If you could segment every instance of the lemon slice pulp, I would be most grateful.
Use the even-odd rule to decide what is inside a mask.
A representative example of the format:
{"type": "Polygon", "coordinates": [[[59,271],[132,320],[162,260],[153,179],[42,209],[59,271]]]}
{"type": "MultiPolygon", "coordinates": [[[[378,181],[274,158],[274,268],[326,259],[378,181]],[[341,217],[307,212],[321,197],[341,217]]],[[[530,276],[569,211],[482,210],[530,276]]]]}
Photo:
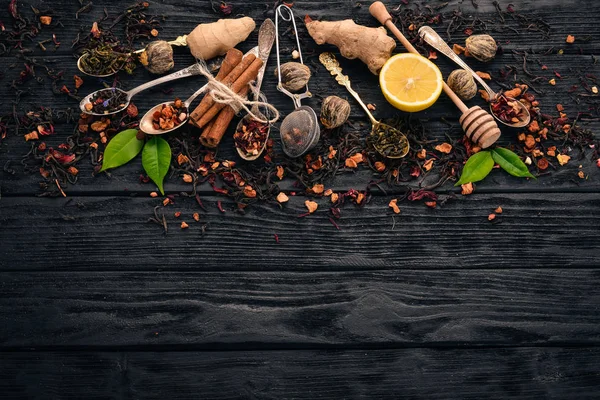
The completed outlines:
{"type": "Polygon", "coordinates": [[[403,111],[410,112],[415,112],[423,110],[429,107],[435,103],[441,94],[443,83],[443,79],[440,71],[437,66],[427,59],[419,55],[408,53],[396,55],[390,58],[384,65],[379,76],[380,84],[382,92],[387,100],[395,107],[403,111]]]}

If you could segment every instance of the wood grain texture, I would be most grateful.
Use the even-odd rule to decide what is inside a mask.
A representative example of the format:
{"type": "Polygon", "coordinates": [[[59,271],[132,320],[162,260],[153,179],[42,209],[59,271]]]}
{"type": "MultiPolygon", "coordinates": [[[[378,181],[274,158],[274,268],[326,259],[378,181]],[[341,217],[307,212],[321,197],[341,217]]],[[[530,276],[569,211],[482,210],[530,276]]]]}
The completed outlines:
{"type": "MultiPolygon", "coordinates": [[[[599,284],[600,172],[591,159],[577,160],[532,183],[494,171],[471,197],[458,196],[434,210],[418,202],[401,202],[398,216],[387,207],[390,197],[377,193],[363,209],[349,204],[342,209],[339,232],[329,221],[328,200],[320,199],[317,213],[303,219],[305,197],[293,197],[282,209],[275,203],[254,204],[241,217],[232,202],[201,187],[206,212],[191,199],[175,198],[175,204],[164,209],[170,233],[147,221],[161,200],[146,197],[155,186],[138,184],[139,161],[114,171],[112,177],[92,175],[90,163],[81,162],[79,184],[67,188],[68,199],[37,199],[39,176],[24,174],[19,163],[29,146],[21,137],[9,137],[0,147],[0,186],[0,397],[10,399],[164,399],[168,398],[245,399],[501,399],[597,399],[600,376],[599,284]],[[499,205],[505,212],[492,224],[486,218],[499,205]],[[580,180],[576,175],[580,163],[589,180],[580,180]],[[201,212],[201,223],[193,222],[192,212],[201,212]],[[179,230],[181,219],[191,224],[188,230],[179,230]],[[217,211],[217,201],[223,201],[225,213],[217,211]]],[[[476,69],[497,75],[506,64],[519,64],[511,50],[550,51],[528,67],[545,78],[536,85],[544,112],[555,114],[555,103],[563,104],[569,117],[590,108],[567,93],[583,71],[599,76],[600,66],[592,55],[600,54],[597,20],[599,1],[523,0],[514,6],[518,12],[545,19],[552,27],[548,39],[537,32],[492,32],[506,52],[489,64],[468,61],[476,69]],[[556,70],[562,76],[553,87],[547,83],[556,70]],[[568,33],[577,37],[574,45],[564,44],[568,33]]],[[[331,94],[349,97],[318,62],[318,53],[337,49],[313,44],[300,20],[305,14],[326,20],[352,18],[358,23],[377,26],[366,5],[352,0],[310,1],[294,4],[306,59],[314,74],[310,86],[316,97],[305,103],[318,110],[322,98],[331,94]]],[[[50,4],[65,27],[42,31],[39,41],[56,34],[62,44],[56,52],[35,50],[33,57],[47,56],[62,71],[70,88],[76,65],[68,46],[80,28],[86,32],[105,8],[113,16],[125,8],[120,2],[94,1],[92,12],[73,18],[79,2],[63,0],[50,4]]],[[[217,19],[209,1],[165,0],[151,4],[150,12],[169,15],[158,36],[170,40],[199,24],[217,19]]],[[[386,119],[404,115],[384,101],[375,78],[361,62],[342,59],[340,63],[365,101],[377,105],[376,117],[386,119]]],[[[434,107],[412,116],[423,120],[433,140],[462,137],[455,108],[443,95],[434,107]],[[452,128],[439,121],[446,117],[452,128]]],[[[33,106],[72,107],[77,104],[63,95],[52,95],[47,77],[43,84],[27,83],[18,111],[29,111],[33,106]]],[[[191,94],[205,80],[194,78],[164,85],[134,99],[142,112],[161,101],[191,94]]],[[[22,59],[0,56],[0,115],[12,111],[10,83],[23,67],[22,59]]],[[[274,53],[270,58],[263,90],[284,115],[292,110],[292,102],[274,88],[274,53]]],[[[326,185],[340,191],[364,187],[374,178],[369,170],[338,176],[326,185]]],[[[259,21],[273,16],[272,3],[232,1],[234,15],[247,14],[259,21]]],[[[465,15],[476,15],[486,22],[496,14],[491,0],[480,0],[476,10],[470,1],[450,0],[447,11],[459,6],[465,15]]],[[[140,67],[132,77],[121,77],[127,89],[154,78],[140,67]]],[[[351,119],[366,134],[370,125],[354,101],[351,119]]],[[[74,127],[63,123],[48,143],[55,146],[65,140],[74,127]]],[[[177,70],[194,62],[185,48],[174,51],[177,70]]],[[[237,161],[228,132],[219,155],[237,161]]],[[[189,190],[176,176],[165,183],[171,193],[189,190]]],[[[100,80],[85,78],[82,94],[101,87],[100,80]]],[[[445,77],[455,67],[440,56],[436,62],[445,77]]],[[[288,34],[282,41],[283,54],[291,54],[293,42],[288,34]]],[[[514,143],[517,132],[505,131],[500,145],[514,143]]],[[[257,43],[255,33],[239,49],[246,51],[257,43]]],[[[296,190],[287,179],[280,184],[281,190],[296,190]]],[[[466,35],[458,33],[452,42],[462,44],[466,35]]],[[[600,122],[595,120],[586,125],[598,132],[600,122]]],[[[448,184],[440,193],[454,190],[448,184]]],[[[469,105],[482,104],[477,97],[469,105]]]]}
{"type": "Polygon", "coordinates": [[[176,198],[175,204],[160,210],[166,214],[170,232],[163,237],[161,227],[147,222],[154,206],[163,204],[161,198],[92,197],[78,198],[66,205],[67,199],[2,198],[0,212],[0,239],[3,255],[0,259],[1,270],[51,270],[56,268],[75,271],[118,270],[253,270],[328,270],[361,266],[371,268],[441,268],[598,266],[600,204],[596,193],[571,194],[528,194],[460,196],[439,209],[430,209],[421,202],[400,203],[402,213],[396,216],[388,206],[389,197],[373,197],[372,202],[362,209],[350,204],[343,208],[339,231],[329,222],[328,199],[317,199],[321,208],[309,217],[297,218],[306,211],[303,197],[293,197],[281,210],[277,202],[250,206],[243,217],[232,210],[237,207],[226,199],[222,200],[225,213],[219,213],[216,203],[222,198],[203,197],[207,212],[202,211],[193,199],[176,198]],[[505,210],[494,225],[486,217],[499,205],[505,210]],[[182,219],[191,224],[185,232],[178,228],[182,219]],[[201,213],[201,224],[192,220],[193,212],[201,213]],[[201,231],[202,222],[210,226],[203,238],[201,231]],[[173,215],[177,210],[183,214],[178,220],[173,215]],[[280,243],[275,243],[274,234],[279,236],[280,243]]]}
{"type": "Polygon", "coordinates": [[[290,272],[154,272],[148,273],[120,272],[77,273],[71,272],[1,273],[0,319],[7,322],[0,330],[0,349],[36,349],[89,347],[93,348],[192,349],[213,351],[251,348],[268,349],[341,348],[439,346],[591,345],[600,343],[600,318],[595,307],[600,301],[600,270],[571,269],[500,270],[408,270],[312,273],[290,272]]]}
{"type": "Polygon", "coordinates": [[[164,399],[167,394],[169,398],[226,400],[233,399],[396,399],[400,398],[421,399],[556,399],[573,398],[584,400],[597,398],[597,383],[600,378],[600,351],[596,348],[584,349],[562,348],[520,348],[516,349],[492,349],[452,350],[420,349],[344,351],[292,351],[199,353],[195,352],[157,353],[67,353],[63,352],[25,353],[0,353],[0,389],[7,400],[54,399],[164,399]],[[57,370],[61,375],[48,373],[57,370]]]}

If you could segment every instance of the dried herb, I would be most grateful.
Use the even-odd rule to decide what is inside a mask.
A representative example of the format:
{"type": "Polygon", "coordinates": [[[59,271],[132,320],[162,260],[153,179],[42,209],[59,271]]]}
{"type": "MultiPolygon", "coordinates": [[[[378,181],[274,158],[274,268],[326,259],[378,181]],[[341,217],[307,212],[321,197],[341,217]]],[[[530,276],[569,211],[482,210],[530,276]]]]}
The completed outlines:
{"type": "Polygon", "coordinates": [[[86,110],[98,114],[107,114],[124,109],[127,105],[127,92],[113,88],[98,90],[90,99],[90,101],[85,106],[86,110]]]}
{"type": "Polygon", "coordinates": [[[178,98],[171,104],[163,104],[160,110],[155,111],[152,116],[152,125],[155,130],[170,130],[179,125],[187,119],[187,113],[188,111],[183,102],[178,98]]]}
{"type": "MultiPolygon", "coordinates": [[[[104,76],[113,74],[126,67],[128,63],[131,63],[131,58],[130,54],[120,52],[114,49],[118,46],[118,43],[105,43],[101,42],[84,51],[81,58],[79,64],[82,70],[88,74],[96,76],[104,76]]],[[[132,68],[129,65],[125,70],[130,73],[132,72],[132,68]]]]}
{"type": "Polygon", "coordinates": [[[268,129],[269,128],[268,124],[263,123],[250,118],[244,120],[241,125],[241,128],[234,133],[234,140],[236,147],[246,154],[248,156],[254,156],[258,155],[264,146],[267,139],[268,129]]]}
{"type": "Polygon", "coordinates": [[[503,121],[510,124],[515,123],[522,122],[525,117],[523,112],[519,106],[518,100],[508,98],[501,94],[491,101],[491,106],[493,114],[503,121]]]}
{"type": "Polygon", "coordinates": [[[381,154],[386,157],[393,157],[406,154],[409,144],[406,138],[399,130],[393,129],[388,129],[388,127],[384,125],[377,125],[375,130],[367,137],[367,144],[373,147],[381,154]]]}

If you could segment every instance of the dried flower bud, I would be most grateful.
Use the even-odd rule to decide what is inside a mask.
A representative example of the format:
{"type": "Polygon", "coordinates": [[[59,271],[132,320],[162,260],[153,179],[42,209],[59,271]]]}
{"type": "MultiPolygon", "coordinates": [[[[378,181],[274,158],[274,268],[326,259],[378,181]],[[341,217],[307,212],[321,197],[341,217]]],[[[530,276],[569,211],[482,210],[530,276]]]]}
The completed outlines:
{"type": "Polygon", "coordinates": [[[173,52],[171,45],[167,42],[162,40],[158,40],[150,43],[143,52],[139,56],[140,61],[148,71],[154,74],[162,74],[167,72],[174,67],[173,52]]]}
{"type": "Polygon", "coordinates": [[[478,60],[484,62],[490,61],[495,57],[497,49],[497,45],[495,40],[489,35],[482,34],[480,35],[472,35],[466,39],[466,48],[469,54],[478,60]]]}
{"type": "MultiPolygon", "coordinates": [[[[289,62],[281,65],[281,74],[282,86],[286,89],[293,92],[298,91],[305,87],[309,80],[311,76],[310,70],[307,66],[300,63],[294,62],[289,62]]],[[[276,67],[275,72],[275,76],[278,76],[277,69],[276,67]]]]}
{"type": "Polygon", "coordinates": [[[451,73],[448,77],[447,82],[448,86],[462,99],[466,101],[472,99],[477,93],[477,86],[471,74],[463,69],[458,69],[451,72],[451,73]]]}
{"type": "Polygon", "coordinates": [[[330,129],[336,128],[344,124],[347,120],[350,114],[350,104],[346,100],[336,96],[329,96],[323,100],[320,119],[325,128],[330,129]]]}
{"type": "Polygon", "coordinates": [[[99,38],[101,35],[101,31],[99,30],[98,23],[96,22],[94,22],[92,26],[91,33],[94,38],[99,38]]]}

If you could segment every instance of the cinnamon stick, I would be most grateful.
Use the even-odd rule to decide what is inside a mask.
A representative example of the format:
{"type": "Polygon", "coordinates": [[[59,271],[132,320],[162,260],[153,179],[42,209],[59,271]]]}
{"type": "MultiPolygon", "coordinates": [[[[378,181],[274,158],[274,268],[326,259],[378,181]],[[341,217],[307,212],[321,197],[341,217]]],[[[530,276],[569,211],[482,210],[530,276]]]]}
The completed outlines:
{"type": "MultiPolygon", "coordinates": [[[[221,81],[230,74],[235,67],[239,65],[243,58],[243,54],[239,49],[231,48],[227,53],[215,78],[216,80],[221,81]]],[[[190,114],[190,118],[189,122],[193,125],[194,115],[197,115],[197,112],[200,106],[197,106],[195,110],[190,114]]]]}
{"type": "MultiPolygon", "coordinates": [[[[262,60],[256,58],[252,63],[240,76],[231,86],[231,90],[236,93],[240,91],[251,82],[257,78],[259,71],[263,64],[262,60]]],[[[218,103],[213,100],[214,104],[204,113],[200,119],[195,121],[195,124],[200,127],[204,126],[220,112],[227,105],[222,103],[218,103]]]]}
{"type": "Polygon", "coordinates": [[[243,59],[243,54],[239,49],[231,48],[227,53],[215,78],[220,81],[224,79],[243,59]]]}
{"type": "MultiPolygon", "coordinates": [[[[218,76],[215,78],[227,86],[231,86],[252,64],[256,60],[256,56],[254,54],[250,54],[242,58],[240,63],[235,66],[225,77],[219,80],[218,76]]],[[[215,103],[214,99],[208,93],[196,108],[190,115],[190,123],[198,127],[202,128],[212,117],[205,121],[204,124],[199,124],[198,122],[203,116],[215,103]]]]}
{"type": "MultiPolygon", "coordinates": [[[[228,106],[221,110],[216,117],[207,124],[205,129],[200,137],[200,143],[206,147],[213,148],[217,147],[222,139],[227,129],[235,115],[235,111],[232,107],[228,106]]],[[[248,84],[237,94],[246,99],[249,88],[248,84]]]]}
{"type": "Polygon", "coordinates": [[[203,128],[201,136],[200,134],[199,140],[200,144],[205,145],[203,146],[209,147],[206,141],[206,137],[211,134],[210,133],[214,125],[217,118],[216,118],[212,120],[203,128]]]}

